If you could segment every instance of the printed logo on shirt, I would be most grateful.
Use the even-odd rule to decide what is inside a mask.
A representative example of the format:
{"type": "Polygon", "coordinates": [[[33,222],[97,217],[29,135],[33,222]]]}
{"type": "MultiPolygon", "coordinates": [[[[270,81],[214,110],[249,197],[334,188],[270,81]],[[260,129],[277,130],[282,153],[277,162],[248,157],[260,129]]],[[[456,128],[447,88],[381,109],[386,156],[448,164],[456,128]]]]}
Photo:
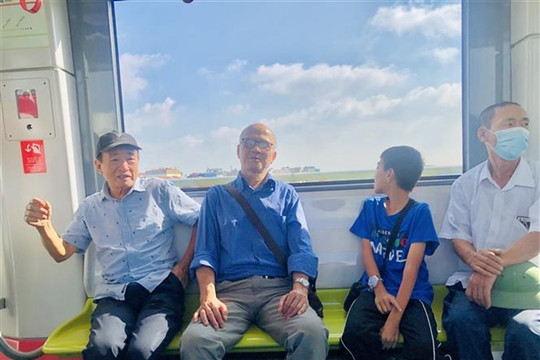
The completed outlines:
{"type": "Polygon", "coordinates": [[[526,216],[517,216],[516,218],[528,231],[530,228],[530,217],[526,216]]]}
{"type": "MultiPolygon", "coordinates": [[[[372,251],[373,249],[374,254],[378,255],[384,258],[386,251],[386,246],[382,245],[387,243],[391,234],[391,231],[383,229],[376,229],[372,234],[374,240],[371,241],[372,251]]],[[[406,260],[405,254],[404,250],[407,245],[408,241],[408,236],[405,234],[399,234],[395,241],[390,252],[388,257],[388,261],[405,262],[406,260]]]]}

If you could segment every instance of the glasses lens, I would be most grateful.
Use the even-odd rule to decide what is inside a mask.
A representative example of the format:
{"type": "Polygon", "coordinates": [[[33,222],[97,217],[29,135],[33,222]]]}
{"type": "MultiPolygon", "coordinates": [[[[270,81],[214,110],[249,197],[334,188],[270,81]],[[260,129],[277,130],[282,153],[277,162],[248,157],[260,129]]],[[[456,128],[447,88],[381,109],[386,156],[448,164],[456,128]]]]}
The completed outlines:
{"type": "Polygon", "coordinates": [[[255,147],[255,146],[259,146],[260,149],[267,150],[271,148],[272,144],[264,140],[259,140],[246,138],[242,138],[242,143],[249,149],[251,149],[255,147]]]}

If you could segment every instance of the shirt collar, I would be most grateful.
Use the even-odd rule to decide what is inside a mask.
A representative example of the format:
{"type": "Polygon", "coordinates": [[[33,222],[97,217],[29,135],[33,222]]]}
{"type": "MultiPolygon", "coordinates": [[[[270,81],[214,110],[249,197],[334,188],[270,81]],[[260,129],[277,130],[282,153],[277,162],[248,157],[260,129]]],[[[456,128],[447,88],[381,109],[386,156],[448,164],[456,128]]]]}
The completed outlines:
{"type": "MultiPolygon", "coordinates": [[[[140,192],[144,192],[145,190],[142,179],[138,177],[136,180],[134,185],[130,190],[126,196],[126,197],[134,191],[140,192]]],[[[102,188],[101,192],[101,199],[103,200],[107,199],[111,200],[114,199],[110,196],[110,192],[109,187],[107,182],[105,181],[102,188]]]]}
{"type": "Polygon", "coordinates": [[[234,182],[234,186],[238,188],[241,192],[245,189],[249,189],[251,191],[259,191],[263,190],[268,189],[271,191],[275,190],[276,181],[274,177],[269,173],[267,175],[262,185],[259,189],[255,190],[252,190],[247,183],[247,181],[241,172],[239,170],[237,177],[234,182]]]}
{"type": "MultiPolygon", "coordinates": [[[[529,163],[526,159],[522,157],[512,176],[509,181],[502,190],[508,190],[516,186],[531,187],[536,187],[531,167],[529,163]]],[[[493,184],[497,186],[489,170],[488,161],[485,161],[478,180],[479,183],[485,180],[489,181],[493,184]]]]}

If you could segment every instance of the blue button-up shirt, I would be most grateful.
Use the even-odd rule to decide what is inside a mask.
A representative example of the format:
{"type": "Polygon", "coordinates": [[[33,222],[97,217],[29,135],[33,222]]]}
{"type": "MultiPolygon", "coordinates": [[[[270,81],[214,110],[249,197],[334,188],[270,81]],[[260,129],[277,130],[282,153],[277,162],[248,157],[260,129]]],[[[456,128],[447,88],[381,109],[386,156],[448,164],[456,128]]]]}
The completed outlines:
{"type": "Polygon", "coordinates": [[[269,175],[263,185],[256,190],[250,189],[240,172],[238,176],[231,184],[240,191],[254,209],[283,253],[288,259],[288,269],[284,268],[275,257],[238,203],[223,186],[219,185],[208,190],[202,206],[198,228],[195,255],[191,265],[192,277],[195,270],[201,266],[208,266],[214,270],[217,282],[228,280],[234,281],[256,275],[263,275],[285,277],[295,272],[301,272],[312,278],[316,277],[318,260],[313,251],[305,217],[298,194],[291,185],[277,181],[269,175]]]}
{"type": "Polygon", "coordinates": [[[93,241],[95,245],[97,259],[102,268],[101,281],[96,285],[95,298],[112,297],[120,300],[124,299],[126,286],[131,282],[137,282],[152,292],[168,275],[178,259],[173,244],[175,223],[184,223],[192,226],[198,218],[200,205],[184,193],[171,182],[159,179],[137,179],[136,183],[127,195],[120,200],[111,197],[106,183],[101,191],[88,197],[82,202],[62,237],[67,242],[77,247],[83,253],[93,241]]]}

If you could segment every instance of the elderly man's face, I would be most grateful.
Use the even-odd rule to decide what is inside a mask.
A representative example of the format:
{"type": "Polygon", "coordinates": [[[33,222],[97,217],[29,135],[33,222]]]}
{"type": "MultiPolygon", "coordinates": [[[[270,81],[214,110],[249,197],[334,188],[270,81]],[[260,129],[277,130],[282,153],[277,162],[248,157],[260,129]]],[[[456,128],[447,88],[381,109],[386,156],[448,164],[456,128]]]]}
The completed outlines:
{"type": "Polygon", "coordinates": [[[102,154],[102,159],[95,162],[97,170],[103,175],[108,184],[111,191],[111,196],[118,192],[123,193],[127,192],[134,185],[139,173],[139,151],[130,146],[120,146],[102,154]]]}
{"type": "Polygon", "coordinates": [[[520,106],[511,104],[500,108],[496,109],[490,125],[490,130],[494,132],[514,127],[523,127],[528,130],[529,126],[529,120],[526,113],[520,106]]]}
{"type": "Polygon", "coordinates": [[[271,131],[265,126],[259,124],[248,128],[243,132],[237,152],[241,163],[241,170],[244,175],[255,174],[262,174],[266,175],[270,166],[274,161],[276,157],[275,144],[275,139],[271,131]]]}

